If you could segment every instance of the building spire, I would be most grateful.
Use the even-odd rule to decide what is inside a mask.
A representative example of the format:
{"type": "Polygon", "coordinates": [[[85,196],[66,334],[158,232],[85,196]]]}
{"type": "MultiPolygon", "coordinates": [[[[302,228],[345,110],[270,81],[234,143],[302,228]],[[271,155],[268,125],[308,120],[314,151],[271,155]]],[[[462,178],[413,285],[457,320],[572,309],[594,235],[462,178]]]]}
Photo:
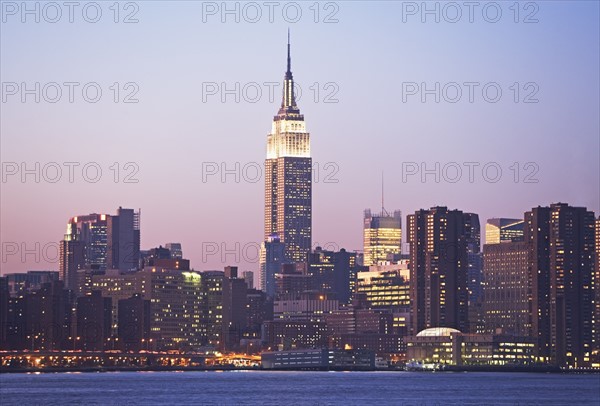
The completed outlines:
{"type": "Polygon", "coordinates": [[[291,76],[291,61],[290,42],[290,30],[288,27],[288,34],[287,53],[287,68],[286,77],[287,75],[291,76]]]}
{"type": "Polygon", "coordinates": [[[290,115],[299,115],[300,113],[298,108],[297,108],[294,91],[294,85],[293,76],[291,70],[291,52],[290,31],[288,27],[287,57],[287,69],[284,78],[284,83],[283,96],[281,106],[278,115],[287,117],[290,115]]]}

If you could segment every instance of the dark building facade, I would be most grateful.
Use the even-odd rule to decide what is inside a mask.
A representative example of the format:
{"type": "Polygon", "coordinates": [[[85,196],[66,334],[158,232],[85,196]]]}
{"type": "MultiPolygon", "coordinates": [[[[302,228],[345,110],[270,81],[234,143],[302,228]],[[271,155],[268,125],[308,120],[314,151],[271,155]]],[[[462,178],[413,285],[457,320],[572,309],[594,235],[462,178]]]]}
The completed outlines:
{"type": "Polygon", "coordinates": [[[275,275],[281,272],[282,266],[285,262],[285,245],[277,235],[271,235],[265,240],[261,246],[260,257],[260,289],[266,293],[272,299],[276,293],[276,286],[275,275]]]}
{"type": "Polygon", "coordinates": [[[306,263],[298,263],[294,264],[286,264],[282,265],[281,272],[276,274],[275,275],[275,298],[290,295],[299,295],[313,290],[313,283],[311,275],[308,274],[306,263]]]}
{"type": "Polygon", "coordinates": [[[247,286],[245,280],[238,277],[238,268],[233,266],[229,266],[224,269],[223,292],[222,298],[223,300],[223,321],[222,319],[224,348],[227,349],[237,349],[242,338],[247,325],[247,286]]]}
{"type": "Polygon", "coordinates": [[[119,347],[126,351],[154,350],[154,341],[150,336],[150,324],[151,320],[150,309],[150,301],[143,298],[141,294],[134,294],[131,298],[119,300],[118,307],[118,337],[119,347]]]}
{"type": "Polygon", "coordinates": [[[59,273],[55,271],[28,271],[25,273],[15,273],[5,274],[9,295],[14,297],[34,290],[39,290],[43,284],[59,280],[59,273]]]}
{"type": "Polygon", "coordinates": [[[266,321],[263,326],[262,337],[263,342],[266,347],[271,349],[288,350],[294,348],[322,348],[327,346],[327,327],[325,321],[295,320],[283,320],[266,321]]]}
{"type": "Polygon", "coordinates": [[[534,208],[525,214],[525,239],[530,245],[529,263],[532,294],[532,330],[534,338],[538,340],[538,356],[544,360],[563,366],[579,367],[588,365],[591,358],[593,298],[592,285],[594,238],[594,214],[586,209],[559,203],[544,207],[534,208]]]}
{"type": "Polygon", "coordinates": [[[252,339],[258,339],[261,335],[261,329],[264,322],[268,320],[273,320],[273,300],[267,297],[266,293],[260,290],[254,289],[248,289],[246,297],[246,309],[247,307],[246,316],[247,317],[246,324],[246,330],[244,333],[244,337],[252,339]]]}
{"type": "Polygon", "coordinates": [[[8,332],[9,299],[10,299],[8,284],[8,279],[5,277],[0,277],[0,349],[6,350],[9,349],[8,332]]]}
{"type": "Polygon", "coordinates": [[[111,298],[103,297],[100,291],[94,291],[84,296],[77,298],[76,311],[76,330],[78,339],[76,339],[77,348],[86,351],[101,351],[104,349],[112,349],[114,343],[110,343],[111,335],[111,329],[112,307],[111,298]]]}
{"type": "Polygon", "coordinates": [[[465,221],[465,230],[466,234],[465,238],[467,251],[467,264],[468,268],[467,273],[468,283],[467,281],[469,299],[468,300],[469,322],[469,331],[476,332],[483,327],[483,316],[482,312],[483,298],[482,273],[481,233],[480,221],[478,215],[474,213],[464,213],[465,221]]]}
{"type": "Polygon", "coordinates": [[[308,273],[312,280],[313,289],[319,292],[334,294],[341,303],[349,303],[351,296],[351,280],[355,277],[356,271],[356,254],[347,252],[344,248],[337,252],[327,251],[317,247],[313,252],[309,254],[308,267],[308,273]]]}
{"type": "Polygon", "coordinates": [[[420,210],[408,216],[408,239],[410,246],[410,291],[412,314],[412,329],[413,333],[432,327],[449,327],[468,332],[468,283],[467,279],[468,267],[465,222],[464,212],[457,210],[449,210],[445,207],[435,207],[428,210],[420,210]]]}
{"type": "Polygon", "coordinates": [[[73,296],[71,291],[64,289],[63,281],[53,281],[42,285],[41,289],[25,294],[23,303],[19,300],[15,302],[16,310],[14,317],[15,325],[24,320],[24,327],[18,328],[20,334],[16,338],[17,344],[15,349],[46,350],[57,350],[63,348],[68,348],[71,333],[72,311],[73,296]]]}
{"type": "Polygon", "coordinates": [[[124,271],[129,271],[137,269],[139,263],[140,251],[140,211],[136,212],[132,209],[126,209],[119,207],[116,216],[110,216],[107,227],[108,238],[107,257],[107,264],[109,268],[124,271]]]}

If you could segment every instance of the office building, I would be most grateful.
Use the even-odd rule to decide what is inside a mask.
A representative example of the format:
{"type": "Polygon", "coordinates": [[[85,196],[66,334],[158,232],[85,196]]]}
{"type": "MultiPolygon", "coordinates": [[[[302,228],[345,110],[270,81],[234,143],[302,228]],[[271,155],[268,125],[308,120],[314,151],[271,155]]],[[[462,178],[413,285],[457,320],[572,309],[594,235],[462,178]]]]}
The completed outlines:
{"type": "Polygon", "coordinates": [[[530,298],[529,267],[529,243],[522,242],[505,242],[501,244],[485,244],[483,249],[484,291],[483,311],[484,327],[481,331],[485,334],[499,334],[521,336],[531,336],[530,298]]]}
{"type": "Polygon", "coordinates": [[[376,265],[380,262],[394,260],[394,256],[399,256],[401,252],[402,235],[401,228],[401,212],[397,210],[390,214],[382,208],[382,213],[374,214],[368,209],[364,211],[363,234],[363,246],[364,250],[363,265],[367,266],[376,265]]]}
{"type": "Polygon", "coordinates": [[[397,264],[381,265],[376,265],[369,267],[369,272],[357,272],[356,293],[364,296],[366,302],[366,306],[371,309],[395,311],[400,312],[408,312],[410,309],[410,272],[408,268],[408,261],[404,260],[397,264]]]}

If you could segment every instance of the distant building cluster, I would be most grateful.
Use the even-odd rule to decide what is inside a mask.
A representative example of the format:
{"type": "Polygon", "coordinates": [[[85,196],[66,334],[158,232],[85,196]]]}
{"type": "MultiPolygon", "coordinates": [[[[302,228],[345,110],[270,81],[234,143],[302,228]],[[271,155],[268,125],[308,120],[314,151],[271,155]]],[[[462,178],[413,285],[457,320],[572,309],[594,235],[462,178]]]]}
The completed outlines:
{"type": "MultiPolygon", "coordinates": [[[[259,266],[261,289],[255,289],[253,271],[239,272],[235,265],[220,271],[195,271],[184,257],[181,244],[171,243],[137,253],[137,266],[120,269],[109,246],[114,228],[106,225],[108,215],[77,216],[69,221],[71,241],[78,241],[82,255],[73,262],[61,262],[59,271],[35,271],[7,274],[0,278],[0,345],[3,350],[51,351],[56,350],[106,351],[179,351],[183,352],[232,351],[249,353],[270,352],[265,358],[285,368],[288,352],[331,349],[364,351],[392,363],[420,362],[426,364],[470,365],[545,364],[579,368],[600,366],[600,254],[600,219],[585,208],[556,204],[524,212],[524,219],[490,219],[486,225],[486,235],[493,236],[480,252],[480,225],[477,215],[443,207],[420,210],[406,217],[409,254],[402,254],[399,229],[394,235],[395,247],[387,239],[375,248],[373,238],[365,239],[365,251],[379,252],[377,264],[365,265],[362,253],[315,248],[300,262],[286,261],[282,242],[273,237],[265,241],[266,252],[259,266]]],[[[130,223],[126,234],[139,242],[139,230],[130,223]]],[[[364,223],[365,230],[377,226],[371,221],[364,223]]],[[[375,362],[367,354],[362,362],[375,362]]],[[[323,363],[322,354],[314,362],[323,363]]],[[[370,229],[364,235],[377,235],[370,229]]],[[[119,209],[120,216],[129,209],[119,209]]]]}

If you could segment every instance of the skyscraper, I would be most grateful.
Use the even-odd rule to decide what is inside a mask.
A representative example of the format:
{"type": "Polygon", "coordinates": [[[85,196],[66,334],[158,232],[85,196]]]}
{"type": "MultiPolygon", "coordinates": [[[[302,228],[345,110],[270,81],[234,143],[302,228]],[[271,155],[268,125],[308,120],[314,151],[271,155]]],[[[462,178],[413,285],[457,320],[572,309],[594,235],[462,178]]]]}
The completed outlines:
{"type": "Polygon", "coordinates": [[[478,214],[472,213],[464,213],[467,251],[467,264],[468,268],[467,275],[468,279],[469,307],[469,314],[470,332],[475,333],[479,327],[483,327],[482,308],[483,293],[482,282],[482,255],[480,250],[481,244],[481,240],[480,223],[478,214]]]}
{"type": "Polygon", "coordinates": [[[538,356],[544,360],[564,366],[580,367],[589,365],[592,348],[592,319],[593,295],[592,288],[594,237],[594,213],[582,207],[572,207],[566,204],[558,203],[545,207],[536,207],[525,214],[525,241],[530,245],[529,262],[532,297],[532,332],[538,343],[538,356]]]}
{"type": "Polygon", "coordinates": [[[296,104],[294,89],[294,82],[291,69],[290,45],[288,32],[287,59],[287,69],[284,79],[283,99],[278,113],[273,120],[271,133],[267,137],[267,157],[265,163],[265,208],[264,239],[266,240],[274,234],[278,235],[285,248],[285,261],[290,262],[302,262],[306,260],[311,247],[312,217],[312,160],[310,156],[310,135],[306,130],[304,118],[296,104]]]}
{"type": "Polygon", "coordinates": [[[64,240],[61,240],[59,247],[59,275],[61,280],[64,281],[65,288],[75,291],[78,289],[77,283],[77,272],[86,268],[84,249],[85,251],[85,242],[79,239],[78,234],[70,234],[66,233],[64,240]]]}
{"type": "Polygon", "coordinates": [[[107,266],[108,238],[108,223],[110,220],[110,216],[103,214],[94,214],[72,217],[67,224],[67,229],[64,238],[60,244],[60,256],[59,263],[61,279],[65,281],[65,285],[68,289],[77,290],[77,270],[92,269],[105,270],[107,266]]]}
{"type": "Polygon", "coordinates": [[[367,266],[374,265],[381,261],[385,261],[390,260],[390,256],[401,254],[401,212],[397,210],[390,214],[382,208],[382,212],[378,214],[372,214],[371,210],[367,209],[364,213],[363,244],[364,248],[364,256],[363,265],[367,266]]]}
{"type": "Polygon", "coordinates": [[[275,274],[279,273],[284,262],[284,245],[278,236],[274,235],[267,238],[265,242],[261,246],[259,263],[260,261],[260,289],[267,294],[268,297],[273,298],[276,292],[275,279],[275,274]]]}
{"type": "Polygon", "coordinates": [[[414,334],[431,327],[450,327],[468,333],[468,311],[467,268],[468,270],[465,218],[464,212],[457,210],[449,210],[445,207],[434,207],[429,210],[420,210],[408,216],[408,239],[410,246],[410,285],[412,330],[414,334]]]}
{"type": "Polygon", "coordinates": [[[108,231],[108,238],[107,263],[109,268],[118,269],[122,271],[128,271],[136,269],[139,263],[140,247],[140,211],[136,212],[132,209],[126,209],[119,207],[116,216],[110,216],[107,229],[108,231]]]}

